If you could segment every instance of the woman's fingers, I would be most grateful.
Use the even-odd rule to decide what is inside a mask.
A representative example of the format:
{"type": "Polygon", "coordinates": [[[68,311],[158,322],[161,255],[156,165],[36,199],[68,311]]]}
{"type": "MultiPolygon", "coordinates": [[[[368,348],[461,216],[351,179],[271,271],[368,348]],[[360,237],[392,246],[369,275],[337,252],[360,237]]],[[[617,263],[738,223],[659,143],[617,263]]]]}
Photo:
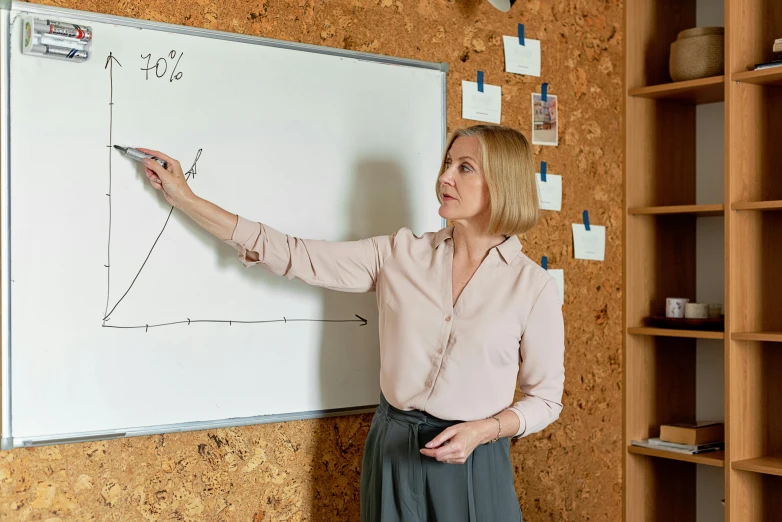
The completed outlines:
{"type": "Polygon", "coordinates": [[[154,159],[146,158],[142,161],[145,167],[145,173],[150,181],[156,189],[162,190],[167,202],[178,208],[178,204],[193,193],[189,187],[185,176],[178,161],[163,153],[154,149],[138,148],[137,150],[166,162],[167,166],[164,168],[154,159]]]}
{"type": "Polygon", "coordinates": [[[149,158],[143,160],[145,167],[153,171],[154,174],[158,176],[161,180],[173,175],[173,173],[164,168],[157,162],[149,158]]]}
{"type": "Polygon", "coordinates": [[[439,447],[444,443],[453,437],[456,433],[455,427],[449,427],[444,430],[428,443],[426,445],[427,448],[435,448],[439,447]]]}
{"type": "Polygon", "coordinates": [[[179,168],[179,162],[175,159],[161,152],[152,149],[138,148],[137,150],[141,151],[161,159],[165,160],[170,168],[174,168],[175,164],[179,168]]]}
{"type": "Polygon", "coordinates": [[[146,174],[147,178],[152,182],[157,183],[161,183],[161,181],[159,177],[153,172],[148,170],[146,174]]]}
{"type": "Polygon", "coordinates": [[[455,440],[448,444],[446,448],[442,448],[442,450],[448,449],[441,454],[441,459],[459,459],[464,457],[463,448],[463,444],[460,440],[455,440]]]}
{"type": "Polygon", "coordinates": [[[430,457],[442,462],[458,458],[457,452],[461,446],[454,439],[459,431],[455,425],[442,431],[433,439],[425,445],[426,447],[420,450],[423,455],[430,457]]]}
{"type": "Polygon", "coordinates": [[[154,189],[162,190],[162,182],[158,176],[154,172],[149,169],[145,169],[145,174],[148,179],[152,185],[154,189]]]}
{"type": "Polygon", "coordinates": [[[466,457],[463,453],[462,443],[457,440],[441,446],[441,447],[434,449],[427,449],[425,448],[420,450],[422,454],[442,462],[450,460],[454,461],[466,457]]]}
{"type": "Polygon", "coordinates": [[[461,464],[465,462],[477,445],[474,430],[470,427],[474,425],[470,423],[461,423],[447,428],[440,433],[428,443],[420,450],[421,454],[445,463],[454,464],[461,464]]]}

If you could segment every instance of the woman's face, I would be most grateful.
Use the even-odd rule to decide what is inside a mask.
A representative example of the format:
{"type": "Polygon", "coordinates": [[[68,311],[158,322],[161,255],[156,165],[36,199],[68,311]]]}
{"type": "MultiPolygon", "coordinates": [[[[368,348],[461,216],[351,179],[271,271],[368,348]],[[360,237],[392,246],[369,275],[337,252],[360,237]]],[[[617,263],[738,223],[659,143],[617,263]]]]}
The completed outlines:
{"type": "Polygon", "coordinates": [[[445,219],[464,224],[479,220],[488,222],[490,213],[489,200],[489,192],[481,166],[478,137],[458,137],[453,143],[446,156],[445,169],[439,179],[442,196],[442,200],[438,214],[445,219]]]}

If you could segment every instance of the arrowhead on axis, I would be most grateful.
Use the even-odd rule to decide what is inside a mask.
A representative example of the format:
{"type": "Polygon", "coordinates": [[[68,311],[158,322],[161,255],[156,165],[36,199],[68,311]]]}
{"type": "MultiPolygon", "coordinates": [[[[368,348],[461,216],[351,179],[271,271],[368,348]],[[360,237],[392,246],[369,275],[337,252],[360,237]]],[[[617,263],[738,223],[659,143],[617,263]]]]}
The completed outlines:
{"type": "Polygon", "coordinates": [[[112,60],[117,63],[120,67],[122,67],[120,62],[115,58],[111,52],[108,54],[106,62],[104,69],[108,68],[109,65],[111,61],[112,60]]]}
{"type": "Polygon", "coordinates": [[[362,321],[364,322],[358,326],[365,326],[367,324],[367,320],[364,318],[358,315],[355,316],[362,321]]]}

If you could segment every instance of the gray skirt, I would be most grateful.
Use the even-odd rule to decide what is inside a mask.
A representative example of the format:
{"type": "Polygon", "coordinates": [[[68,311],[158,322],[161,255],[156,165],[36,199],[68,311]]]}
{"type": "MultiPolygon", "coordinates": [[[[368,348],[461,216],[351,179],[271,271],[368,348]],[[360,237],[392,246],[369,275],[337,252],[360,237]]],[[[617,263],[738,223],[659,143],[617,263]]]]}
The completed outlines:
{"type": "Polygon", "coordinates": [[[381,394],[380,402],[372,421],[365,447],[361,477],[360,505],[362,522],[522,522],[521,510],[514,488],[514,479],[510,456],[510,440],[505,438],[495,443],[478,446],[464,464],[446,464],[420,454],[419,449],[446,428],[458,423],[435,418],[421,411],[400,411],[389,404],[381,394]]]}

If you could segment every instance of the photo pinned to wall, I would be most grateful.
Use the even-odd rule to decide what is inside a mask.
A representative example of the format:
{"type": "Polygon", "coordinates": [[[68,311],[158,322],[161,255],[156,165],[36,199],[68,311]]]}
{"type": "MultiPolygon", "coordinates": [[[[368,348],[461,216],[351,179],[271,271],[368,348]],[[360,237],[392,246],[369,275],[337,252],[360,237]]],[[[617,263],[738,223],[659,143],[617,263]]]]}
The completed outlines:
{"type": "Polygon", "coordinates": [[[558,146],[558,109],[557,96],[549,94],[544,102],[541,94],[532,93],[532,142],[534,145],[553,146],[558,146]]]}

